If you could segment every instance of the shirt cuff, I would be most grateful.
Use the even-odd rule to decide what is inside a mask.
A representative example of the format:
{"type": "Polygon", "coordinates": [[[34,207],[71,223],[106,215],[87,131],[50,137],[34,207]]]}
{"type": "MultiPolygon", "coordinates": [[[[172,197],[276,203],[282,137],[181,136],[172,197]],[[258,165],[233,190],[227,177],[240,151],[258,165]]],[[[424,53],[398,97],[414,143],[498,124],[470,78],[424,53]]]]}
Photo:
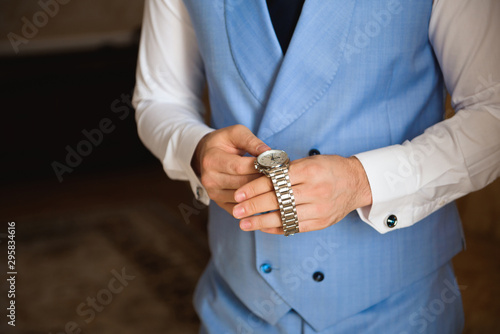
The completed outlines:
{"type": "Polygon", "coordinates": [[[167,153],[164,160],[162,162],[164,169],[169,178],[189,181],[191,189],[197,200],[206,205],[209,205],[210,199],[205,188],[203,186],[200,179],[191,166],[192,157],[199,142],[204,136],[214,130],[204,124],[191,124],[186,126],[170,139],[169,143],[172,147],[167,148],[167,153]]]}
{"type": "Polygon", "coordinates": [[[398,229],[411,226],[415,223],[413,213],[412,199],[417,182],[416,177],[412,167],[408,162],[402,145],[394,145],[355,155],[364,167],[370,186],[372,194],[372,205],[356,209],[360,218],[366,223],[382,234],[398,229]]]}

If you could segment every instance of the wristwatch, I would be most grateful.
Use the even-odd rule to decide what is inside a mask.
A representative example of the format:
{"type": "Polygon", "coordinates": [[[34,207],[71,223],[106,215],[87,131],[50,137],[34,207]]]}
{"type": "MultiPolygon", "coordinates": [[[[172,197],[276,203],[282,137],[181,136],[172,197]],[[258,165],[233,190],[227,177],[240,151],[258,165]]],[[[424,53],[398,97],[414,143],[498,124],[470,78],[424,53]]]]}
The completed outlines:
{"type": "Polygon", "coordinates": [[[282,150],[269,150],[259,155],[255,161],[255,169],[271,178],[277,198],[279,206],[284,234],[286,236],[292,235],[299,232],[299,225],[295,201],[288,173],[288,169],[290,162],[289,158],[286,152],[282,150]]]}

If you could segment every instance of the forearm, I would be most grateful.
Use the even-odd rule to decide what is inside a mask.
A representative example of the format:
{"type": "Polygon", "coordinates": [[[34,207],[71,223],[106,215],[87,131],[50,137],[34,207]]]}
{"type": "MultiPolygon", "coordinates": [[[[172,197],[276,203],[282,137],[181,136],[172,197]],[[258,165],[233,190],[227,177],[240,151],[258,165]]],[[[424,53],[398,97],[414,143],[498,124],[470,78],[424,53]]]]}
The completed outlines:
{"type": "Polygon", "coordinates": [[[390,215],[397,215],[399,228],[411,226],[443,206],[458,198],[487,185],[500,175],[500,111],[477,110],[473,111],[463,110],[451,119],[442,122],[428,129],[423,135],[402,144],[363,153],[357,156],[364,166],[371,186],[373,201],[371,206],[359,208],[358,212],[364,221],[383,233],[391,230],[386,224],[386,218],[390,215]]]}
{"type": "Polygon", "coordinates": [[[189,180],[194,193],[201,193],[200,200],[208,204],[208,196],[199,190],[201,183],[191,167],[190,161],[197,144],[202,137],[212,130],[204,124],[204,108],[201,98],[205,80],[203,64],[197,45],[196,37],[187,12],[181,0],[170,1],[146,1],[142,30],[133,103],[136,109],[136,118],[139,136],[149,150],[161,161],[168,176],[172,179],[189,180]]]}
{"type": "Polygon", "coordinates": [[[173,179],[187,180],[186,169],[189,168],[190,162],[196,147],[202,137],[213,130],[203,123],[203,121],[194,110],[181,107],[177,104],[159,103],[152,103],[145,106],[138,105],[136,116],[139,136],[145,145],[162,163],[168,176],[173,179]]]}
{"type": "Polygon", "coordinates": [[[429,30],[429,37],[442,71],[447,88],[452,98],[452,104],[457,112],[456,116],[435,125],[413,140],[397,145],[357,155],[367,172],[373,195],[373,206],[357,209],[362,219],[384,234],[390,230],[385,221],[388,215],[395,214],[399,221],[395,229],[412,225],[453,200],[487,185],[500,175],[500,81],[500,68],[497,63],[500,56],[500,45],[497,41],[497,33],[500,29],[500,2],[493,0],[474,2],[463,0],[435,0],[429,30]]]}

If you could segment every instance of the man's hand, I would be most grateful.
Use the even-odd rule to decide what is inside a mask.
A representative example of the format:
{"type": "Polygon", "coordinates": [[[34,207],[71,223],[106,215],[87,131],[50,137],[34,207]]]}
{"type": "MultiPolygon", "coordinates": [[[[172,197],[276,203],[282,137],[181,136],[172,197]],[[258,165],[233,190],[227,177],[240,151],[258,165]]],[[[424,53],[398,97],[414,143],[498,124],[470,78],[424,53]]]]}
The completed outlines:
{"type": "MultiPolygon", "coordinates": [[[[323,229],[338,222],[353,210],[371,204],[372,200],[370,187],[363,167],[356,157],[346,158],[333,155],[319,155],[292,161],[289,170],[290,180],[294,194],[299,222],[299,232],[305,232],[323,229]]],[[[261,230],[268,233],[283,234],[281,219],[276,195],[269,177],[263,176],[244,185],[235,192],[235,200],[240,203],[233,208],[233,216],[240,219],[240,228],[245,231],[261,230]],[[258,215],[254,215],[274,210],[278,211],[258,215]]]]}
{"type": "Polygon", "coordinates": [[[193,168],[197,174],[201,176],[201,182],[206,189],[209,197],[213,200],[221,207],[232,214],[233,207],[236,203],[234,199],[234,194],[235,190],[260,176],[254,167],[254,162],[255,158],[249,157],[243,157],[247,152],[251,155],[256,156],[270,148],[254,135],[249,129],[242,125],[235,125],[229,127],[217,130],[208,134],[201,139],[197,146],[191,162],[193,168]]]}

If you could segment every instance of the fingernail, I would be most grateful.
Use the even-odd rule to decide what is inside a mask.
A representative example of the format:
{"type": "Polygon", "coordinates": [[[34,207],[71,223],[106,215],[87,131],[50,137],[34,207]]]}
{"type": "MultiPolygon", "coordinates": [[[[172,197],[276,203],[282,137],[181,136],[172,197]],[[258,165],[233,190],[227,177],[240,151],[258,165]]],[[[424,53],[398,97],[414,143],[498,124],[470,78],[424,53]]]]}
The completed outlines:
{"type": "Polygon", "coordinates": [[[242,217],[244,216],[245,210],[243,207],[236,206],[233,211],[233,215],[237,218],[242,217]]]}
{"type": "Polygon", "coordinates": [[[251,227],[251,222],[247,220],[242,220],[244,221],[241,221],[240,225],[241,229],[246,230],[250,229],[251,227]]]}
{"type": "Polygon", "coordinates": [[[257,147],[257,152],[262,153],[271,149],[268,145],[264,144],[261,144],[261,145],[257,147]]]}
{"type": "Polygon", "coordinates": [[[239,192],[235,194],[235,199],[237,202],[241,202],[245,200],[246,198],[246,197],[245,193],[241,192],[239,192]]]}

